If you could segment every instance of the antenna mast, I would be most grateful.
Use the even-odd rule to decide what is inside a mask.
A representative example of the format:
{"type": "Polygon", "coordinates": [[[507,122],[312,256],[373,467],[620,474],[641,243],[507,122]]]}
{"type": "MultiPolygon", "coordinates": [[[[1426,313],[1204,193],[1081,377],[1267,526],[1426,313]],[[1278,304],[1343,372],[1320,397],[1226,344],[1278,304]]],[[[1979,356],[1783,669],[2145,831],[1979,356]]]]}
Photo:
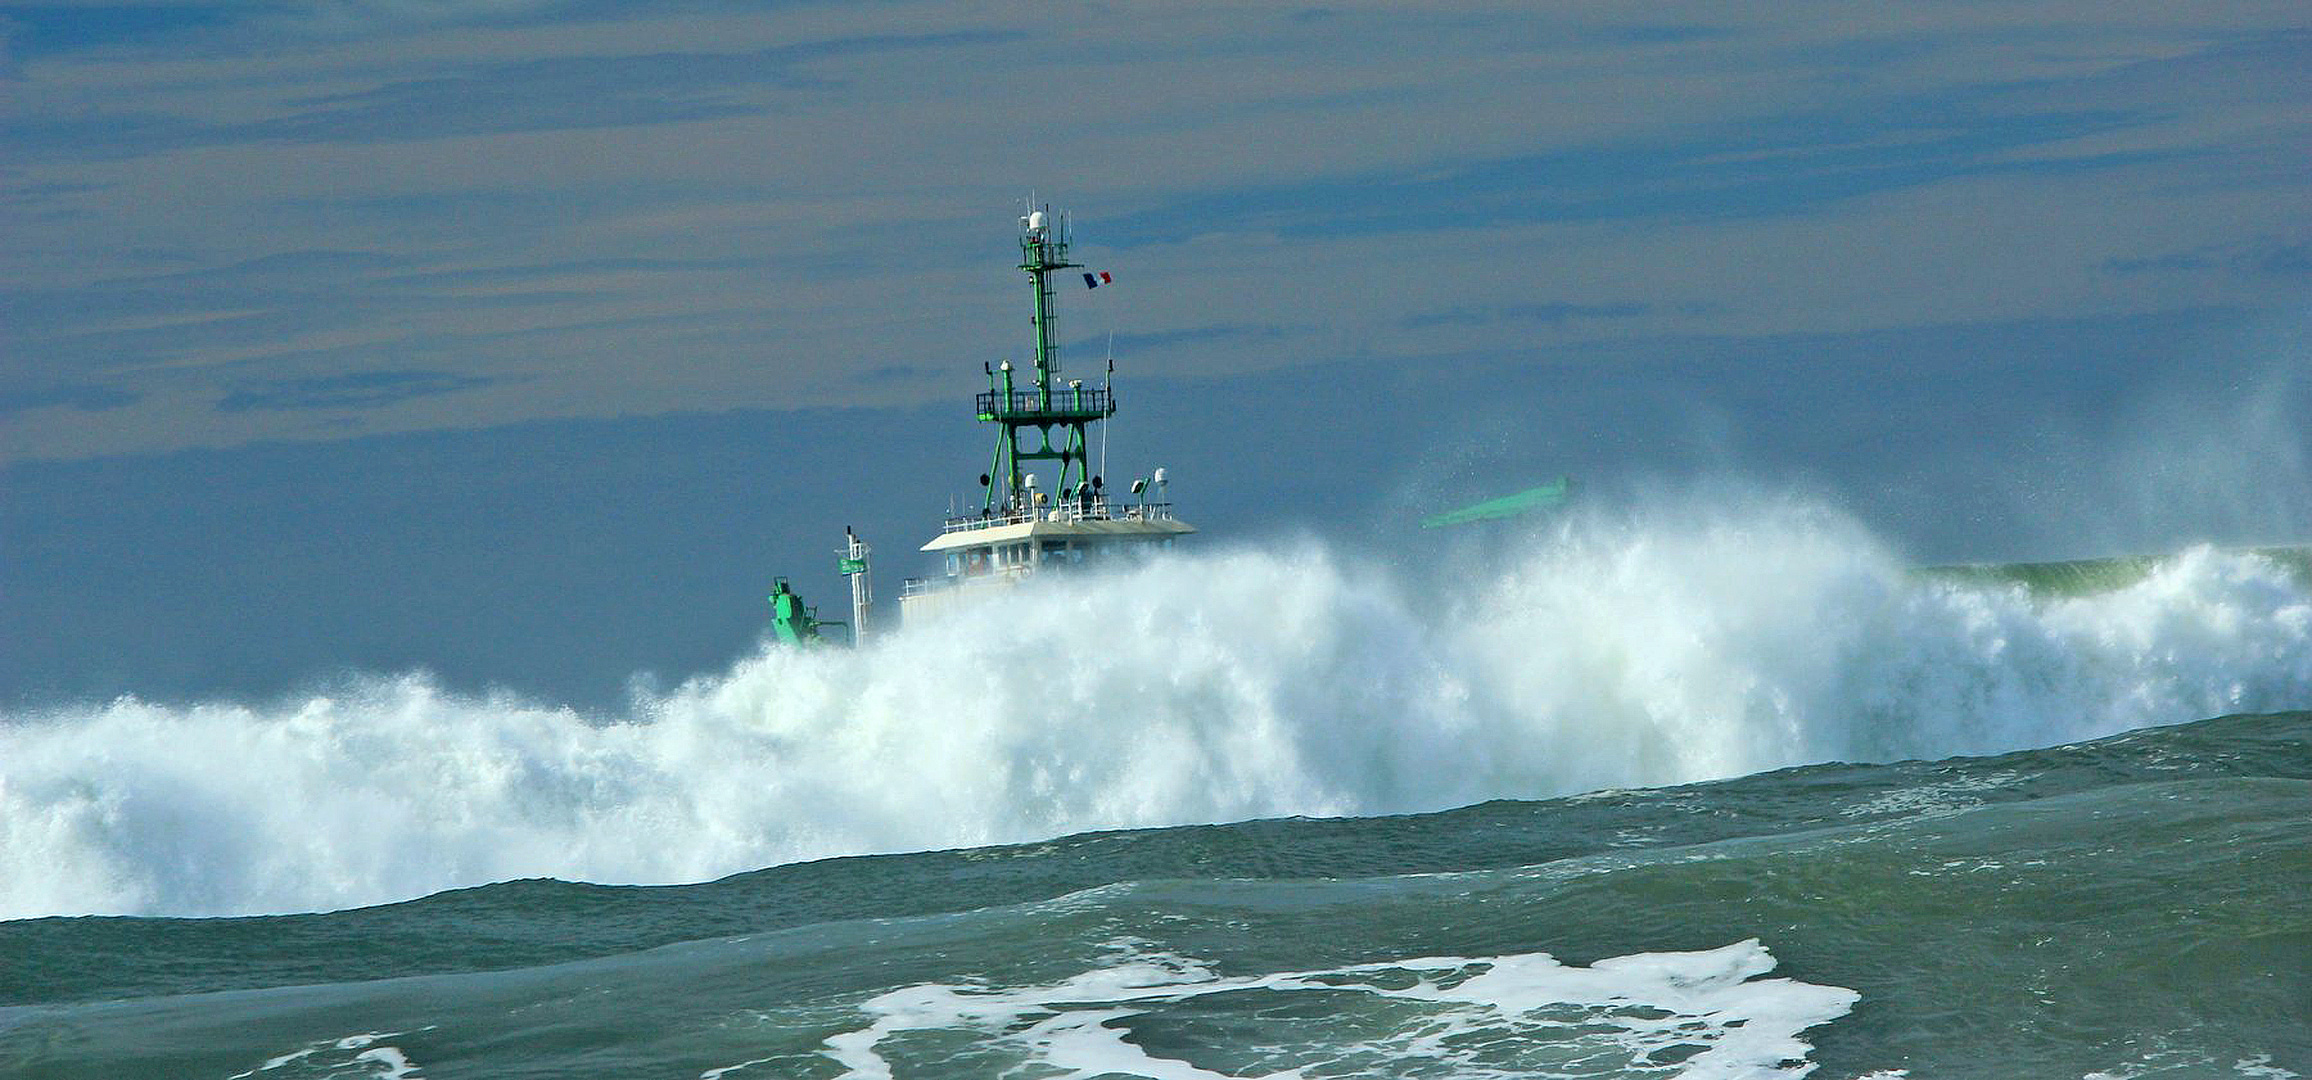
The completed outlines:
{"type": "Polygon", "coordinates": [[[850,526],[846,526],[844,547],[838,550],[838,567],[840,572],[849,579],[852,601],[852,644],[863,644],[869,633],[868,619],[873,598],[871,576],[870,547],[855,534],[850,526]]]}
{"type": "Polygon", "coordinates": [[[1112,416],[1115,410],[1109,388],[1085,388],[1079,379],[1058,386],[1059,353],[1052,272],[1082,268],[1069,260],[1069,237],[1065,217],[1055,222],[1047,205],[1020,218],[1021,270],[1030,277],[1034,293],[1035,354],[1032,386],[1017,387],[1009,360],[989,372],[990,390],[978,396],[978,420],[1001,425],[983,508],[1032,513],[1037,496],[1029,489],[1022,462],[1035,460],[1057,460],[1061,471],[1051,497],[1065,499],[1093,481],[1088,452],[1087,425],[1112,416]],[[1033,428],[1036,437],[1023,442],[1023,430],[1033,428]]]}

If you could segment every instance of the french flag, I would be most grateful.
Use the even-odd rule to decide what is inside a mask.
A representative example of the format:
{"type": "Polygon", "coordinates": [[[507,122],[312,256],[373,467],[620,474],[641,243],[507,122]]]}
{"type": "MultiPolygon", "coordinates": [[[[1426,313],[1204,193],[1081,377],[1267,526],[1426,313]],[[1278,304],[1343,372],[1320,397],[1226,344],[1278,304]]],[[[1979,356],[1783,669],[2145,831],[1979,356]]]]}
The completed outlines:
{"type": "Polygon", "coordinates": [[[1095,289],[1103,285],[1112,283],[1111,274],[1104,272],[1087,272],[1082,275],[1085,284],[1088,289],[1095,289]]]}

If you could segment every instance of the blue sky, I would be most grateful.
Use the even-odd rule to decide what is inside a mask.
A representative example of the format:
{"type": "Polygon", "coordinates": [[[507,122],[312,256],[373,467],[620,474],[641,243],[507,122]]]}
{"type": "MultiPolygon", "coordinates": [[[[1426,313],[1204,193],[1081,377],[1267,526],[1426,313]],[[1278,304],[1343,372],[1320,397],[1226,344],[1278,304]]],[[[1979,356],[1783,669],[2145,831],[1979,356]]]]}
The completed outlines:
{"type": "MultiPolygon", "coordinates": [[[[1077,357],[1115,337],[1121,367],[1160,405],[1259,389],[1331,402],[1259,432],[1286,460],[1337,461],[1422,402],[1403,446],[1509,471],[1622,462],[1676,472],[1717,453],[1740,467],[1828,477],[1947,552],[1965,544],[1856,479],[1876,451],[1861,414],[1942,470],[1918,488],[1947,493],[1985,470],[2030,472],[2055,443],[2108,463],[2136,451],[2079,449],[2126,416],[2232,414],[2301,393],[2312,248],[2312,27],[2302,4],[1252,5],[346,3],[0,4],[0,477],[12,492],[7,567],[20,618],[137,620],[150,612],[73,613],[90,579],[189,566],[246,536],[176,532],[134,514],[195,472],[237,497],[297,503],[296,477],[249,463],[309,451],[353,477],[415,446],[550,445],[570,459],[651,430],[694,456],[716,417],[809,428],[878,471],[915,470],[949,435],[901,436],[926,417],[953,418],[972,458],[983,436],[953,404],[976,387],[978,365],[1027,347],[1011,220],[1031,191],[1074,212],[1082,260],[1116,273],[1118,287],[1064,298],[1077,357]],[[42,561],[109,530],[146,537],[113,561],[42,561]],[[118,490],[106,514],[66,515],[70,485],[118,490]],[[1553,401],[1505,402],[1485,388],[1510,385],[1553,401]],[[1586,411],[1551,390],[1626,404],[1586,411]]],[[[365,509],[274,523],[327,533],[360,565],[365,509]]],[[[1393,460],[1340,480],[1342,489],[1393,492],[1427,463],[1393,460]]],[[[471,521],[431,534],[444,552],[490,543],[471,521]]],[[[2065,545],[2018,525],[1983,546],[2065,545]]],[[[1221,519],[1257,526],[1260,502],[1240,492],[1221,519]]],[[[831,468],[804,448],[753,467],[831,468]]],[[[443,662],[381,649],[346,663],[443,662]]],[[[200,586],[222,596],[276,570],[200,586]]],[[[1181,426],[1219,422],[1184,406],[1181,426]]]]}

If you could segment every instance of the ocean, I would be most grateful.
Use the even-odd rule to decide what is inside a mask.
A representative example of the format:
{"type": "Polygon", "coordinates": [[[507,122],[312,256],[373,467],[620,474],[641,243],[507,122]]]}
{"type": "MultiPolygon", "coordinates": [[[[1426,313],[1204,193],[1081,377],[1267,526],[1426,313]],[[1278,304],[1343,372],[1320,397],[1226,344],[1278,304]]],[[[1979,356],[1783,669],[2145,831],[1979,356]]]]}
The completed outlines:
{"type": "Polygon", "coordinates": [[[852,650],[758,648],[724,671],[633,694],[614,714],[440,689],[421,673],[357,678],[264,702],[105,700],[0,718],[0,1077],[103,1077],[1260,1078],[1381,1077],[2292,1077],[2312,1072],[2312,570],[2301,553],[2195,548],[2153,560],[1921,569],[1838,512],[1798,499],[1574,516],[1504,541],[1496,534],[1392,561],[1304,541],[1199,550],[1032,587],[852,650]]]}

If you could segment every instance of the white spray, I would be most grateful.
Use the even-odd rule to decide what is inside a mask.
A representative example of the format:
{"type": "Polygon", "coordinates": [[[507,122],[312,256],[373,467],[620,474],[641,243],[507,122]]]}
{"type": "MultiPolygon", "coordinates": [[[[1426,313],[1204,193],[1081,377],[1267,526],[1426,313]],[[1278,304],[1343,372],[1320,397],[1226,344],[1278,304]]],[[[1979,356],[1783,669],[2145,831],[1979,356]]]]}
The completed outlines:
{"type": "Polygon", "coordinates": [[[2193,549],[2127,589],[2065,600],[1917,576],[1847,518],[1797,501],[1747,501],[1580,518],[1498,553],[1451,596],[1314,544],[1183,555],[1100,576],[1047,580],[935,625],[901,627],[858,651],[769,649],[608,720],[504,697],[449,696],[418,676],[377,679],[353,693],[273,704],[160,705],[129,699],[0,719],[0,918],[66,913],[223,914],[342,908],[528,875],[605,882],[683,882],[813,857],[1020,841],[1097,828],[1441,809],[1481,800],[1718,778],[1799,763],[1994,752],[2233,712],[2312,707],[2312,596],[2289,572],[2256,557],[2193,549]]]}

